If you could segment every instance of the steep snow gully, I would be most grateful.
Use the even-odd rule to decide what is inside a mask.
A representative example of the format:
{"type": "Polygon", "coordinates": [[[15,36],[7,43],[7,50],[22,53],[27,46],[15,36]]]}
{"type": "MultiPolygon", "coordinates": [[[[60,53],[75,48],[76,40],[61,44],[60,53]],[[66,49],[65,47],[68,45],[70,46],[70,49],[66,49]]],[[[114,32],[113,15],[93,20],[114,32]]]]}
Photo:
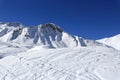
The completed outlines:
{"type": "Polygon", "coordinates": [[[26,27],[23,25],[19,23],[2,23],[1,21],[0,26],[0,80],[120,80],[120,60],[119,41],[119,37],[115,36],[110,38],[97,40],[98,41],[86,39],[76,36],[69,34],[56,25],[52,23],[44,24],[36,26],[26,27]]]}

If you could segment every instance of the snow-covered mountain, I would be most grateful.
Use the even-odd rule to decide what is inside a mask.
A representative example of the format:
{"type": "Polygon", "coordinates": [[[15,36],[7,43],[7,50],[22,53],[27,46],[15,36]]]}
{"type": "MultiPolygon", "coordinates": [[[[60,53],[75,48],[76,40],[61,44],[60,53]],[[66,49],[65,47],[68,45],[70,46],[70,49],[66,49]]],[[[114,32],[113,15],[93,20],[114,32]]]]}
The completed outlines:
{"type": "Polygon", "coordinates": [[[58,26],[52,23],[44,24],[36,26],[28,27],[26,27],[19,23],[0,23],[0,40],[1,42],[10,43],[20,44],[20,45],[32,47],[37,45],[38,46],[44,46],[53,48],[57,48],[72,47],[70,48],[74,47],[78,47],[82,46],[80,47],[91,46],[97,46],[101,45],[101,44],[93,40],[89,40],[81,38],[80,37],[71,35],[64,31],[58,26]]]}
{"type": "MultiPolygon", "coordinates": [[[[120,51],[113,48],[116,48],[112,45],[107,44],[107,45],[102,42],[105,39],[101,40],[92,40],[86,39],[76,36],[70,34],[61,29],[60,27],[52,23],[43,24],[36,26],[25,26],[20,23],[4,23],[0,22],[0,80],[120,80],[120,51]]],[[[118,39],[115,39],[111,42],[118,44],[117,41],[119,42],[119,37],[115,37],[118,39]]]]}
{"type": "Polygon", "coordinates": [[[24,26],[23,24],[19,23],[4,23],[0,22],[0,49],[3,49],[0,52],[0,57],[3,57],[9,55],[15,55],[15,53],[24,52],[36,46],[39,46],[43,48],[70,48],[81,47],[96,46],[100,46],[109,47],[107,46],[95,41],[96,40],[90,40],[82,38],[77,36],[72,36],[74,35],[69,34],[61,29],[60,27],[52,23],[43,24],[36,26],[24,26]]]}
{"type": "Polygon", "coordinates": [[[101,43],[103,43],[112,47],[116,49],[120,50],[120,34],[117,35],[112,37],[111,37],[98,40],[97,41],[101,43]]]}

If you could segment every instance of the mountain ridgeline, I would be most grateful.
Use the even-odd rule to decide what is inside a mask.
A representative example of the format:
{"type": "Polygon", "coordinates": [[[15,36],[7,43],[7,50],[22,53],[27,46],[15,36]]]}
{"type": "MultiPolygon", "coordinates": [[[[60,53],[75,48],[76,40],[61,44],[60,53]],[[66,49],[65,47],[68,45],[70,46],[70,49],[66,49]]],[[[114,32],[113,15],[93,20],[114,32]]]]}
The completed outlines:
{"type": "Polygon", "coordinates": [[[44,46],[52,48],[60,48],[71,47],[71,48],[75,47],[79,47],[94,46],[98,46],[103,45],[93,40],[89,40],[76,36],[72,36],[74,35],[69,34],[63,30],[58,26],[52,23],[43,24],[36,26],[27,26],[27,27],[19,23],[0,23],[0,40],[1,42],[14,43],[23,45],[28,46],[44,46]]]}

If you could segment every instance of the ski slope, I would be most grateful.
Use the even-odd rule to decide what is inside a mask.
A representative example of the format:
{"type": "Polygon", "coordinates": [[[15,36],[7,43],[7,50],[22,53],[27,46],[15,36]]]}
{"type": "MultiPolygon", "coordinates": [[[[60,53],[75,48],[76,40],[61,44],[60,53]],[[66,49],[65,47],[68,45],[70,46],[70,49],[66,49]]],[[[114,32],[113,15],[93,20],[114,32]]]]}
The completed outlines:
{"type": "Polygon", "coordinates": [[[120,52],[113,49],[111,49],[103,47],[97,47],[93,49],[93,47],[86,47],[70,48],[52,49],[43,48],[39,46],[37,46],[25,52],[22,52],[15,55],[8,56],[0,60],[0,80],[119,80],[120,78],[120,52]]]}

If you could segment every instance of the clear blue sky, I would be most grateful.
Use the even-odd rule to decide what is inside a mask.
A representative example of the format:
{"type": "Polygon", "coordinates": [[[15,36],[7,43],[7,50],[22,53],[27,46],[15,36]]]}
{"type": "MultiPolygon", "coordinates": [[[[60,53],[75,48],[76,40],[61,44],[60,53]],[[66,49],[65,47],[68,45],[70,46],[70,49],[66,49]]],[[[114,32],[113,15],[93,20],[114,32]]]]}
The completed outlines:
{"type": "Polygon", "coordinates": [[[70,33],[76,35],[87,38],[93,39],[97,39],[102,38],[107,36],[107,37],[115,35],[120,33],[120,0],[0,0],[0,21],[3,22],[20,22],[24,24],[25,25],[36,25],[51,22],[61,26],[61,28],[70,33]]]}

